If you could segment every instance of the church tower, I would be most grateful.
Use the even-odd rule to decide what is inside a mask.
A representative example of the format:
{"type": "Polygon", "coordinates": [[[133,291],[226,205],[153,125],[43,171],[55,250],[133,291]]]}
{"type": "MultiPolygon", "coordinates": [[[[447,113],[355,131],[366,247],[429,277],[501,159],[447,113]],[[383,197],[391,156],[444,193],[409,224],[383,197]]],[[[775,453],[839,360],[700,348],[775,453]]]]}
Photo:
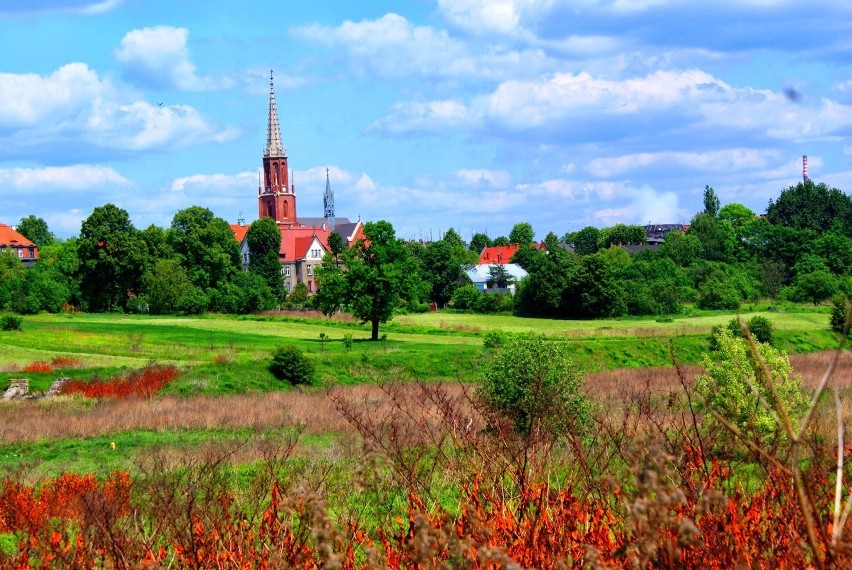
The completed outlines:
{"type": "Polygon", "coordinates": [[[290,184],[286,149],[282,145],[279,123],[275,99],[272,72],[270,72],[270,89],[266,146],[263,155],[263,170],[259,177],[258,200],[258,218],[271,217],[279,224],[287,224],[292,225],[297,223],[295,188],[290,184]]]}

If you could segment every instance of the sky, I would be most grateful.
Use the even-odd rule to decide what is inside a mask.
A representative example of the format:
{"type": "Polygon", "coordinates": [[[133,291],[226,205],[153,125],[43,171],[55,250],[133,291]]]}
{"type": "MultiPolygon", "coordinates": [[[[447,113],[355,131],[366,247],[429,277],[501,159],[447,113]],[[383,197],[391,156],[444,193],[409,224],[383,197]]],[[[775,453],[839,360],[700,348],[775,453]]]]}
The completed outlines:
{"type": "Polygon", "coordinates": [[[401,238],[436,239],[452,226],[467,240],[476,232],[506,236],[516,222],[531,222],[537,237],[620,223],[687,223],[701,208],[704,185],[713,187],[723,204],[739,202],[760,213],[781,191],[802,179],[802,155],[808,155],[810,178],[850,192],[852,181],[852,2],[813,0],[805,4],[783,0],[361,0],[256,0],[249,3],[217,0],[0,0],[0,222],[13,225],[29,213],[43,218],[59,237],[75,236],[93,208],[110,202],[128,211],[135,227],[168,226],[176,211],[197,204],[232,222],[257,218],[257,181],[266,135],[270,69],[274,72],[276,102],[301,216],[321,217],[327,168],[339,218],[391,221],[401,238]]]}

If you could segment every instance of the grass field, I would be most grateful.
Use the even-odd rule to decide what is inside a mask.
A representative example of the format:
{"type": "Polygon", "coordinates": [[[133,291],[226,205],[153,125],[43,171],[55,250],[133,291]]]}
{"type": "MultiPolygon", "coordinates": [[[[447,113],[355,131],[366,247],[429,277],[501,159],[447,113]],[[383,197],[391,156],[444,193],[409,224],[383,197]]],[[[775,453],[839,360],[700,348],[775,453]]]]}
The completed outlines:
{"type": "MultiPolygon", "coordinates": [[[[105,378],[154,362],[179,366],[181,377],[166,387],[161,396],[150,401],[88,403],[83,399],[50,403],[20,402],[0,406],[0,471],[28,464],[38,476],[65,470],[127,468],[150,448],[185,450],[266,433],[279,435],[306,424],[313,444],[346,428],[322,391],[336,385],[348,391],[348,398],[374,403],[381,399],[366,387],[379,381],[408,380],[475,382],[486,355],[482,338],[490,331],[539,335],[571,345],[575,361],[591,374],[589,390],[617,396],[626,376],[619,372],[615,381],[604,371],[671,366],[673,353],[680,363],[698,365],[711,327],[729,322],[732,313],[704,312],[661,323],[652,318],[566,321],[439,312],[398,316],[381,330],[387,336],[382,342],[368,342],[369,328],[344,319],[256,316],[152,317],[109,314],[38,315],[25,317],[22,332],[0,332],[0,389],[10,378],[27,377],[33,392],[43,391],[59,376],[85,380],[105,378]],[[281,343],[295,343],[317,364],[316,386],[297,391],[275,379],[267,368],[270,352],[281,343]],[[74,360],[73,366],[46,372],[24,372],[26,365],[63,358],[74,360]],[[342,341],[347,334],[352,336],[351,348],[342,341]]],[[[764,315],[776,325],[777,345],[792,352],[807,352],[834,347],[837,338],[826,330],[827,314],[820,308],[790,305],[769,312],[764,305],[742,316],[764,315]]],[[[642,383],[642,372],[633,379],[642,383]]]]}

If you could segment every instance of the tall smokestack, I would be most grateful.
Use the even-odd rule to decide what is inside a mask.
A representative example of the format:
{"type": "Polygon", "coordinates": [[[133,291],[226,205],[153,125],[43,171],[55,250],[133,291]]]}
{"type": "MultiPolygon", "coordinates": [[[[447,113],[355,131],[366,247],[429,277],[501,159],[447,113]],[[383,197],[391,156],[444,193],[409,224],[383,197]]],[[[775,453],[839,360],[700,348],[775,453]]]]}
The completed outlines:
{"type": "Polygon", "coordinates": [[[803,155],[802,159],[803,163],[803,181],[807,181],[808,179],[808,159],[807,155],[803,155]]]}

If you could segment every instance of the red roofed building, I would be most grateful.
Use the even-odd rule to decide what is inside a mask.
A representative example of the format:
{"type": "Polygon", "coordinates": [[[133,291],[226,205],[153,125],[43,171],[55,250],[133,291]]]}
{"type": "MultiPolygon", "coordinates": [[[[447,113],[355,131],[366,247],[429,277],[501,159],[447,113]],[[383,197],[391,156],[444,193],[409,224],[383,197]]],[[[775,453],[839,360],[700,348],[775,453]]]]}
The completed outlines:
{"type": "Polygon", "coordinates": [[[31,267],[39,258],[38,248],[35,244],[8,225],[0,224],[0,250],[7,253],[12,252],[27,267],[31,267]]]}

